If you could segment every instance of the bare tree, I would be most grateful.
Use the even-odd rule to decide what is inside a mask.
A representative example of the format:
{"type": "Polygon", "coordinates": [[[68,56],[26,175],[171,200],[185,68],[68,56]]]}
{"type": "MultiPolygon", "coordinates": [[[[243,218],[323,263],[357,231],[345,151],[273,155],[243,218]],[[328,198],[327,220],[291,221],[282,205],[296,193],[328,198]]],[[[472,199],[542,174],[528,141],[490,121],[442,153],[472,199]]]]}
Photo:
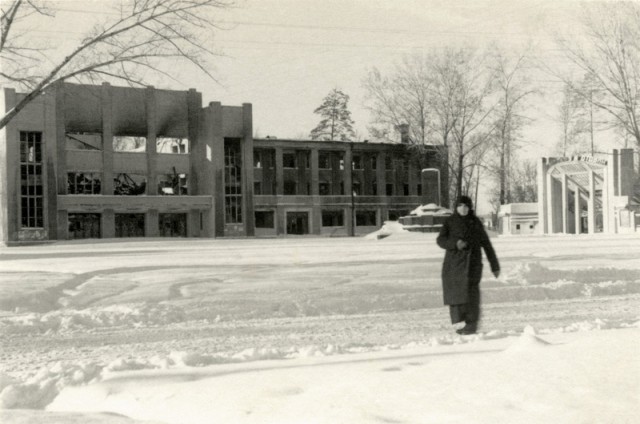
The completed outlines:
{"type": "Polygon", "coordinates": [[[213,79],[207,64],[207,58],[216,54],[206,46],[205,39],[216,26],[211,19],[211,12],[231,5],[234,0],[131,0],[113,1],[114,13],[105,14],[105,19],[96,24],[77,45],[61,59],[57,59],[51,48],[36,48],[37,43],[30,39],[28,30],[36,17],[54,19],[55,9],[43,6],[45,0],[14,0],[3,2],[0,37],[0,59],[2,66],[0,77],[1,84],[15,84],[25,91],[25,96],[0,119],[1,129],[23,108],[57,82],[73,79],[93,82],[113,79],[122,80],[134,85],[145,85],[142,76],[144,71],[160,72],[170,76],[170,70],[163,71],[162,63],[167,63],[167,59],[172,59],[171,66],[175,67],[175,59],[186,60],[213,79]]]}
{"type": "Polygon", "coordinates": [[[499,159],[496,172],[499,186],[499,204],[506,204],[511,202],[510,195],[510,188],[513,156],[521,141],[521,129],[532,120],[525,115],[527,100],[537,92],[532,86],[527,72],[528,58],[526,52],[513,58],[496,49],[493,55],[493,65],[498,102],[495,109],[495,151],[499,159]]]}
{"type": "Polygon", "coordinates": [[[583,136],[589,130],[590,122],[585,109],[585,99],[582,95],[575,92],[571,85],[565,83],[562,94],[562,101],[558,107],[557,114],[555,119],[561,127],[561,132],[557,150],[561,156],[566,156],[575,153],[584,149],[583,142],[583,136]]]}
{"type": "Polygon", "coordinates": [[[567,76],[563,78],[584,100],[607,114],[613,124],[622,128],[634,140],[636,147],[640,149],[640,43],[640,4],[633,2],[614,2],[603,4],[597,3],[585,4],[582,20],[585,31],[585,41],[564,38],[559,41],[572,65],[586,75],[592,82],[587,88],[576,85],[567,76]],[[593,96],[594,91],[599,93],[599,96],[593,96]]]}
{"type": "Polygon", "coordinates": [[[454,198],[469,189],[464,182],[464,176],[469,164],[467,157],[476,149],[488,142],[491,131],[487,131],[489,117],[493,108],[489,103],[492,90],[492,71],[487,67],[486,56],[476,49],[470,47],[462,48],[446,47],[432,50],[427,54],[407,57],[389,76],[384,76],[376,69],[370,72],[364,83],[367,94],[368,107],[371,111],[373,124],[369,129],[374,137],[390,139],[391,130],[401,123],[410,124],[410,142],[418,146],[429,144],[446,147],[440,151],[448,156],[440,158],[448,162],[452,184],[452,192],[449,198],[454,198]]]}

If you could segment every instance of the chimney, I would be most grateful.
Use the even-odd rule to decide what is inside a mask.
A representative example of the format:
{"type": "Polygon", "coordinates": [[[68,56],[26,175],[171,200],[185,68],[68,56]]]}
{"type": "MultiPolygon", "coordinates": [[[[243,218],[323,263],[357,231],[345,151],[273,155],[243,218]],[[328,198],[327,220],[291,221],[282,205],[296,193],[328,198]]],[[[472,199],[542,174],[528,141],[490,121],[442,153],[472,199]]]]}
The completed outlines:
{"type": "Polygon", "coordinates": [[[397,125],[397,129],[400,133],[400,140],[402,144],[409,144],[410,139],[409,134],[409,124],[405,123],[397,125]]]}

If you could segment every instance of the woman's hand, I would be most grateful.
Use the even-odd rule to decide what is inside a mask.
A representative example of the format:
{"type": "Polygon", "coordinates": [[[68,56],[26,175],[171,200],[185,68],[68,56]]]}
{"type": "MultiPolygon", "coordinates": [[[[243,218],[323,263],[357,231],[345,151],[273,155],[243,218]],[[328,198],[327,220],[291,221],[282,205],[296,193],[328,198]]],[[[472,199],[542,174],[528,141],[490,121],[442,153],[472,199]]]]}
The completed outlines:
{"type": "Polygon", "coordinates": [[[463,250],[468,246],[467,242],[461,239],[460,239],[456,242],[456,246],[458,250],[463,250]]]}

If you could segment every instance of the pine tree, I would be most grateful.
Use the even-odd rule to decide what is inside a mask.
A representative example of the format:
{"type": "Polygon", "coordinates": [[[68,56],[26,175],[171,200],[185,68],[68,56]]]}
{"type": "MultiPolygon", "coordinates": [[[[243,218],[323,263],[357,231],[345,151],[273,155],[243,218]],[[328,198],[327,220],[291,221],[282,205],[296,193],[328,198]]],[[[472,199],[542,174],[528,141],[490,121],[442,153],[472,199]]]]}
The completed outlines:
{"type": "Polygon", "coordinates": [[[313,112],[323,117],[318,125],[311,131],[310,136],[312,140],[335,140],[347,141],[355,139],[355,133],[352,126],[354,122],[351,118],[351,113],[348,109],[348,104],[349,96],[337,89],[333,89],[324,99],[321,105],[313,112]]]}

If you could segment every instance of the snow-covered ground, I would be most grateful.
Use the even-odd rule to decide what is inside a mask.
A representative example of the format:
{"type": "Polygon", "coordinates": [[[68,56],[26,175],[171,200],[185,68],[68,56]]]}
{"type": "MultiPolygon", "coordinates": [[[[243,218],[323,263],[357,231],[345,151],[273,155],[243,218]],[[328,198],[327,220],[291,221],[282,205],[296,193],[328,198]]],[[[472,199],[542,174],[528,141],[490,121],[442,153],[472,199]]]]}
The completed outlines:
{"type": "Polygon", "coordinates": [[[640,236],[632,235],[496,237],[492,239],[503,269],[499,281],[486,272],[482,285],[483,319],[479,335],[457,336],[442,305],[439,274],[443,253],[435,244],[435,234],[400,232],[391,224],[380,231],[385,238],[313,238],[210,240],[116,240],[99,242],[67,242],[50,245],[0,249],[0,419],[1,423],[118,423],[141,422],[190,423],[438,423],[477,422],[640,423],[640,236]]]}

